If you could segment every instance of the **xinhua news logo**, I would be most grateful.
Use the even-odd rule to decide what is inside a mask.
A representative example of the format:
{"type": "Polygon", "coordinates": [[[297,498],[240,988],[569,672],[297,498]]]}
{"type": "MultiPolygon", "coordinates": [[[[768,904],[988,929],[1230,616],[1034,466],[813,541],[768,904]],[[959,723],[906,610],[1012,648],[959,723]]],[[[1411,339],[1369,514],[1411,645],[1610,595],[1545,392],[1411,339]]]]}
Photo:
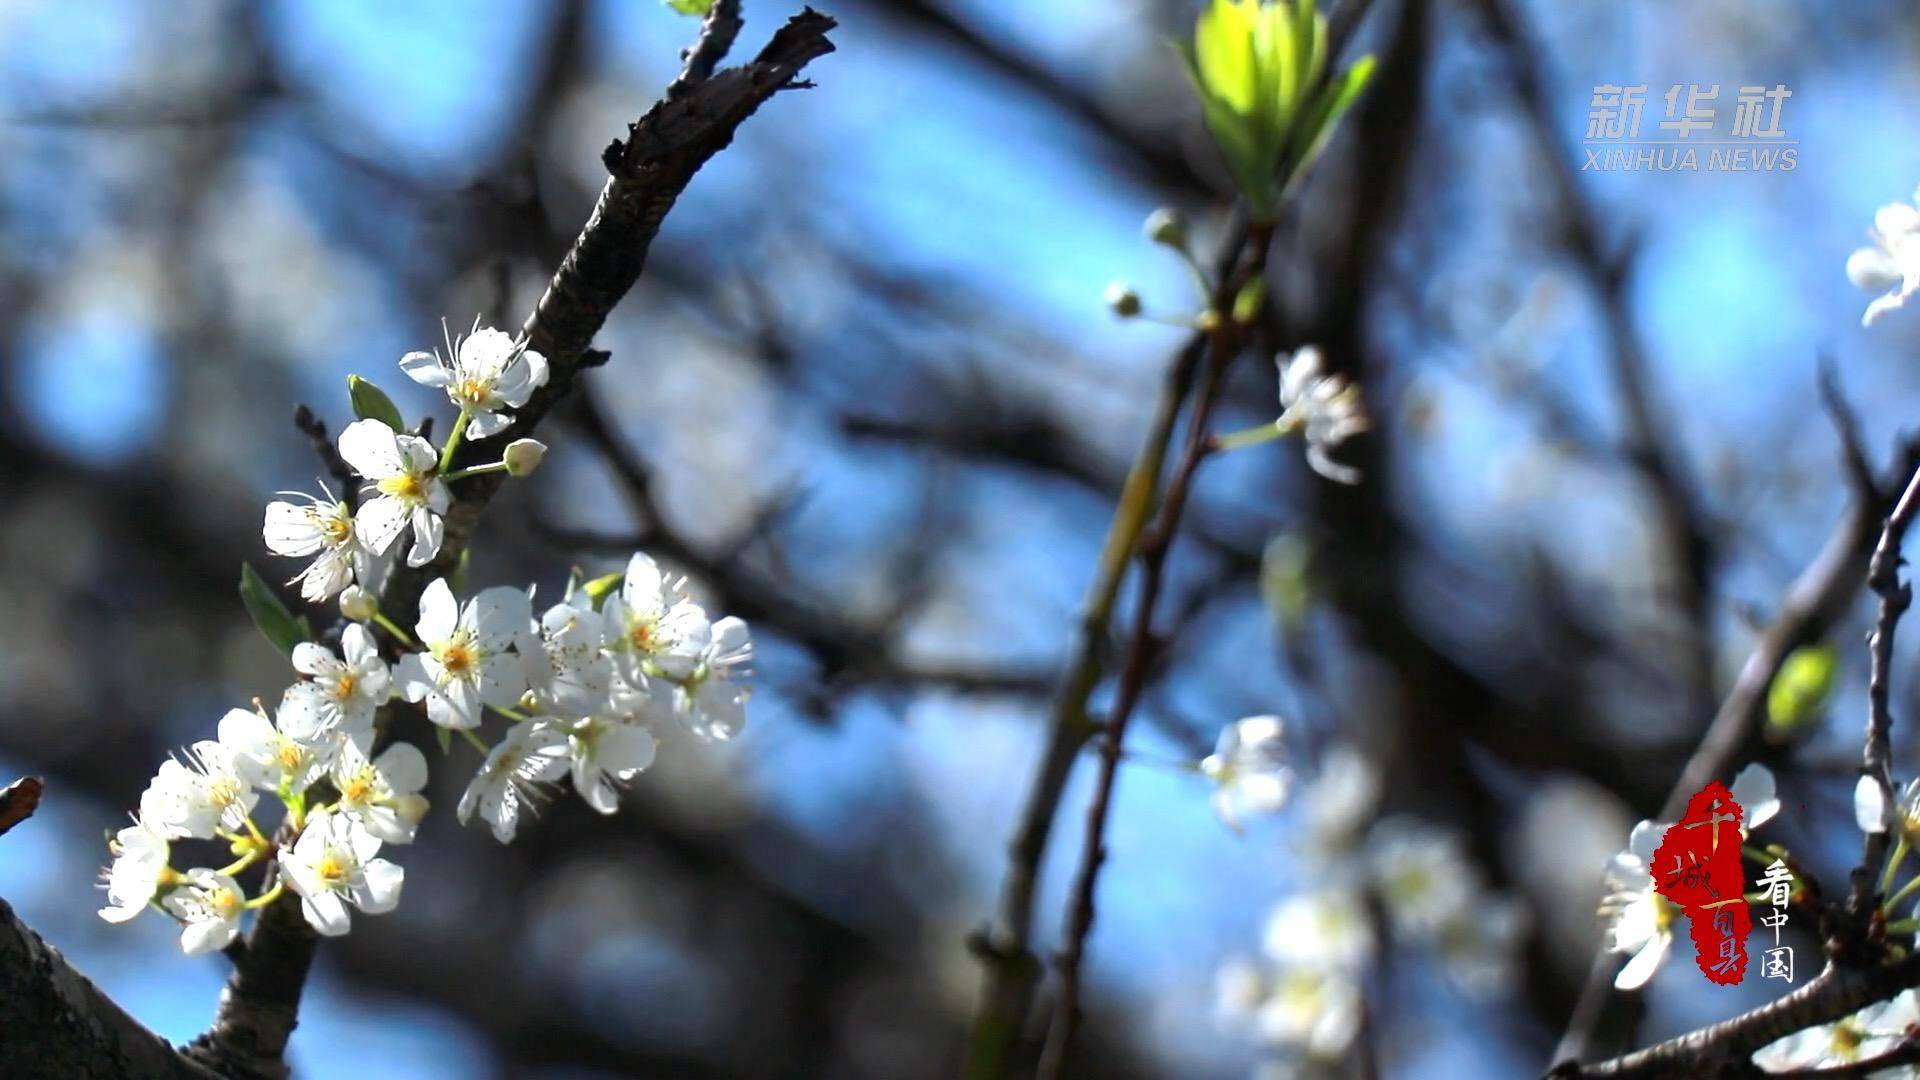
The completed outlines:
{"type": "Polygon", "coordinates": [[[1793,94],[1783,83],[1775,86],[1742,85],[1733,96],[1731,115],[1724,123],[1720,84],[1674,84],[1658,99],[1664,103],[1664,118],[1658,122],[1657,133],[1642,139],[1642,122],[1649,84],[1631,85],[1602,84],[1594,86],[1585,141],[1582,171],[1717,172],[1792,172],[1797,166],[1797,144],[1782,126],[1783,105],[1793,94]]]}

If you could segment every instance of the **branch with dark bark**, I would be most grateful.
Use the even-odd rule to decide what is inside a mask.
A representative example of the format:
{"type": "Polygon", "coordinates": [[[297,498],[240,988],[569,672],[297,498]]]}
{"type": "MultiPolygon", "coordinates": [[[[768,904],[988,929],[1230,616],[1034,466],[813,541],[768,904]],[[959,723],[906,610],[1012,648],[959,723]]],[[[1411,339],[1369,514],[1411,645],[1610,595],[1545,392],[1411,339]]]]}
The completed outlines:
{"type": "MultiPolygon", "coordinates": [[[[737,3],[720,3],[708,19],[670,93],[609,147],[604,157],[611,175],[589,220],[524,326],[523,335],[550,361],[550,382],[516,414],[508,439],[524,436],[571,390],[578,370],[591,362],[588,347],[609,314],[637,280],[662,219],[702,165],[729,144],[737,127],[775,93],[793,87],[803,66],[833,49],[826,36],[835,20],[808,9],[781,28],[753,61],[713,72],[738,30],[737,3]]],[[[211,1028],[179,1055],[105,999],[0,907],[11,931],[0,945],[0,986],[7,1006],[23,1009],[25,1024],[7,1024],[6,1051],[35,1067],[7,1073],[41,1074],[65,1061],[84,1067],[52,1069],[58,1075],[285,1077],[284,1056],[317,940],[292,893],[262,910],[240,951],[211,1028]],[[32,1039],[10,1037],[15,1032],[35,1032],[32,1039]]],[[[455,480],[441,555],[425,568],[397,568],[381,597],[382,610],[398,622],[411,623],[427,583],[453,572],[499,482],[497,474],[455,480]]],[[[474,465],[489,452],[467,443],[455,454],[454,467],[474,465]]]]}
{"type": "Polygon", "coordinates": [[[17,918],[5,901],[0,899],[0,1076],[140,1077],[212,1080],[219,1075],[185,1058],[114,1003],[17,918]]]}
{"type": "MultiPolygon", "coordinates": [[[[1879,480],[1857,463],[1865,461],[1852,417],[1834,388],[1822,390],[1839,436],[1854,498],[1815,558],[1789,588],[1778,609],[1757,640],[1701,740],[1668,793],[1656,820],[1677,821],[1689,797],[1714,778],[1726,779],[1737,763],[1754,755],[1761,745],[1768,691],[1784,662],[1796,650],[1827,637],[1853,600],[1881,523],[1893,504],[1892,485],[1920,465],[1920,444],[1908,442],[1896,452],[1889,480],[1879,480]]],[[[1557,1061],[1581,1058],[1610,1001],[1617,960],[1603,949],[1597,953],[1556,1053],[1557,1061]]]]}

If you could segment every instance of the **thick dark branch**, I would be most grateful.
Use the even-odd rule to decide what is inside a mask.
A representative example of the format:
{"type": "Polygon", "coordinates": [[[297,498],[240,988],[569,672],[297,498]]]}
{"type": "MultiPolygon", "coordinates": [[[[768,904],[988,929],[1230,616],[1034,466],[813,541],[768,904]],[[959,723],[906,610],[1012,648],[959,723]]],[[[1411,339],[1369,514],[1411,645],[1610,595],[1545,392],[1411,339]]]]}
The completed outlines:
{"type": "Polygon", "coordinates": [[[0,836],[4,834],[32,815],[39,804],[44,785],[40,778],[31,776],[18,779],[0,792],[0,836]]]}
{"type": "Polygon", "coordinates": [[[0,1077],[138,1077],[216,1080],[216,1074],[178,1055],[170,1045],[126,1013],[17,918],[9,905],[0,899],[0,1077]]]}
{"type": "Polygon", "coordinates": [[[1767,1005],[1734,1018],[1618,1058],[1587,1065],[1567,1061],[1548,1074],[1552,1078],[1698,1077],[1753,1075],[1751,1053],[1797,1031],[1839,1020],[1873,1003],[1886,1000],[1920,983],[1920,955],[1911,955],[1889,964],[1864,969],[1831,965],[1807,985],[1767,1005]]]}

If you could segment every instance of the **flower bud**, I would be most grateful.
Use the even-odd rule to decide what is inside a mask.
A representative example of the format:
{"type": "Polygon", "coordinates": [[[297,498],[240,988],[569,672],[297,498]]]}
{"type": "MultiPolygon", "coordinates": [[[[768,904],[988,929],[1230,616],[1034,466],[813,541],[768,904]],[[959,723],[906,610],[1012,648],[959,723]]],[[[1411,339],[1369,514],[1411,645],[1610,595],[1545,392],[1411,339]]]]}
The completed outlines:
{"type": "Polygon", "coordinates": [[[338,602],[341,614],[350,620],[363,623],[372,619],[378,611],[377,600],[372,594],[358,585],[350,585],[340,594],[338,602]]]}
{"type": "Polygon", "coordinates": [[[1183,217],[1174,209],[1162,207],[1156,210],[1147,218],[1143,228],[1144,234],[1153,242],[1173,248],[1184,248],[1188,242],[1187,226],[1183,217]]]}
{"type": "Polygon", "coordinates": [[[1132,288],[1116,282],[1106,288],[1105,301],[1110,310],[1118,317],[1129,318],[1139,315],[1142,310],[1142,302],[1138,293],[1132,288]]]}
{"type": "Polygon", "coordinates": [[[519,477],[527,476],[537,469],[541,462],[547,449],[544,444],[535,439],[523,438],[514,441],[507,446],[503,454],[503,461],[510,476],[519,477]]]}
{"type": "Polygon", "coordinates": [[[402,821],[410,825],[417,825],[425,816],[429,808],[428,800],[417,793],[409,793],[395,796],[393,808],[402,821]]]}

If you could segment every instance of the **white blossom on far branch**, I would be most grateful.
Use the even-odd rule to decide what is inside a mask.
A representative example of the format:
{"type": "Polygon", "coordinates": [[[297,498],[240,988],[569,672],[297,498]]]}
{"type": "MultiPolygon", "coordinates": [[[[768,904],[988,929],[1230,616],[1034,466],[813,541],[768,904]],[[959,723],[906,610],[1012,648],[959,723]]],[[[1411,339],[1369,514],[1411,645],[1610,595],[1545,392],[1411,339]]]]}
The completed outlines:
{"type": "Polygon", "coordinates": [[[1881,294],[1871,301],[1863,314],[1862,326],[1870,326],[1886,314],[1903,306],[1920,286],[1920,209],[1911,203],[1897,202],[1882,207],[1875,215],[1874,226],[1869,235],[1872,242],[1854,251],[1846,262],[1846,273],[1850,281],[1862,290],[1881,294]]]}
{"type": "Polygon", "coordinates": [[[1284,433],[1300,432],[1305,439],[1308,464],[1320,475],[1338,483],[1355,484],[1362,478],[1359,470],[1339,462],[1331,455],[1348,439],[1370,429],[1358,388],[1343,376],[1326,373],[1322,352],[1310,344],[1299,349],[1289,358],[1276,359],[1280,372],[1279,400],[1283,410],[1275,425],[1284,433]]]}
{"type": "Polygon", "coordinates": [[[465,436],[481,440],[503,431],[513,419],[500,410],[524,406],[536,389],[548,380],[548,363],[542,355],[495,328],[479,328],[477,320],[473,331],[466,337],[448,339],[445,359],[433,352],[417,351],[406,354],[399,362],[402,370],[418,384],[443,389],[454,405],[470,417],[465,436]]]}
{"type": "Polygon", "coordinates": [[[1211,804],[1224,824],[1238,833],[1242,830],[1245,817],[1275,814],[1285,806],[1291,782],[1284,739],[1284,723],[1279,716],[1263,715],[1241,719],[1222,729],[1214,753],[1201,761],[1199,770],[1216,785],[1211,804]]]}

